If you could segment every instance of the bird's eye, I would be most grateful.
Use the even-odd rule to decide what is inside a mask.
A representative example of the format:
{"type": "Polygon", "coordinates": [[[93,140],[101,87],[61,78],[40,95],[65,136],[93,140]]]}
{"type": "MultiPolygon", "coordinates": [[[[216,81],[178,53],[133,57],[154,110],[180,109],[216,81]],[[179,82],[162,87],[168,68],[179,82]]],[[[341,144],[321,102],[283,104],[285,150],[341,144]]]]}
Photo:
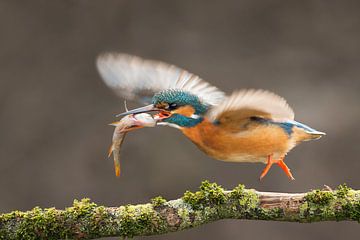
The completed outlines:
{"type": "Polygon", "coordinates": [[[164,102],[157,104],[156,107],[162,109],[169,110],[173,110],[177,108],[178,107],[176,103],[171,103],[171,104],[169,103],[164,102]]]}
{"type": "Polygon", "coordinates": [[[155,106],[160,109],[167,109],[165,110],[169,109],[169,104],[164,102],[162,102],[155,105],[155,106]]]}
{"type": "Polygon", "coordinates": [[[177,108],[177,104],[175,103],[173,103],[169,105],[169,108],[172,109],[176,109],[177,108]]]}

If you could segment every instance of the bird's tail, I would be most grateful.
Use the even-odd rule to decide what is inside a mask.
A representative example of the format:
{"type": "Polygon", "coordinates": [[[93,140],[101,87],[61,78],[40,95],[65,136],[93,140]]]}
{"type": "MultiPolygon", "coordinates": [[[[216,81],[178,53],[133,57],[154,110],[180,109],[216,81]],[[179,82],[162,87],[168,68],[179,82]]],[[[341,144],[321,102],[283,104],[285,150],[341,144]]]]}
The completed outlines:
{"type": "Polygon", "coordinates": [[[307,135],[307,139],[304,139],[304,141],[311,140],[315,140],[320,138],[325,135],[326,135],[326,133],[318,131],[314,132],[306,132],[308,136],[307,135]]]}

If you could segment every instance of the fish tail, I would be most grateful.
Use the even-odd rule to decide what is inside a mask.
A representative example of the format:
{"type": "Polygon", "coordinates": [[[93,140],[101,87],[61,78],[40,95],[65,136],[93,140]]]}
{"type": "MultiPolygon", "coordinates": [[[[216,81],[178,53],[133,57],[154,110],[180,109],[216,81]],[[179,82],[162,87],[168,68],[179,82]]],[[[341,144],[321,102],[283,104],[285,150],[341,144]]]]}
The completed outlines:
{"type": "Polygon", "coordinates": [[[115,174],[118,178],[120,175],[120,161],[115,159],[114,157],[114,164],[115,170],[115,174]]]}

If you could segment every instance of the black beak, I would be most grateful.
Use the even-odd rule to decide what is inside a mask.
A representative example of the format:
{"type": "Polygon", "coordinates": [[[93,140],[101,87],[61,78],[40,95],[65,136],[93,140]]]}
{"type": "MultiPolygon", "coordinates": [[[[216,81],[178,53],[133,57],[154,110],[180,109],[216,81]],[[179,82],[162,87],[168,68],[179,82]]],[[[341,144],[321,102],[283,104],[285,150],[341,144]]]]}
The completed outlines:
{"type": "Polygon", "coordinates": [[[149,105],[135,109],[127,111],[128,112],[121,113],[116,115],[116,117],[119,117],[131,114],[136,114],[140,113],[153,112],[161,111],[161,110],[157,108],[152,104],[149,105]]]}

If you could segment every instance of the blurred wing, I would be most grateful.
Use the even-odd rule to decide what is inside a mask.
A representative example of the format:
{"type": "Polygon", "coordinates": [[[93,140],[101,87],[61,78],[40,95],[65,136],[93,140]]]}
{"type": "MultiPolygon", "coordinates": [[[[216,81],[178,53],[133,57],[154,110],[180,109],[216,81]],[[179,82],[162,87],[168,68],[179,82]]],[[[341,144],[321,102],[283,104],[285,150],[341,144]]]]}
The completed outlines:
{"type": "Polygon", "coordinates": [[[207,113],[207,117],[212,121],[216,121],[221,125],[234,125],[233,128],[239,128],[241,124],[248,122],[250,117],[258,117],[277,121],[294,120],[294,113],[290,106],[287,103],[285,99],[271,92],[263,90],[241,90],[236,92],[235,92],[219,105],[214,107],[207,113]]]}
{"type": "Polygon", "coordinates": [[[139,101],[143,103],[150,103],[153,95],[160,91],[168,89],[180,89],[191,93],[198,96],[203,102],[209,105],[218,105],[224,97],[224,93],[195,75],[175,66],[164,63],[159,61],[147,60],[134,56],[120,53],[106,53],[101,55],[97,59],[97,68],[103,80],[110,88],[114,90],[117,95],[126,99],[139,101]]]}

